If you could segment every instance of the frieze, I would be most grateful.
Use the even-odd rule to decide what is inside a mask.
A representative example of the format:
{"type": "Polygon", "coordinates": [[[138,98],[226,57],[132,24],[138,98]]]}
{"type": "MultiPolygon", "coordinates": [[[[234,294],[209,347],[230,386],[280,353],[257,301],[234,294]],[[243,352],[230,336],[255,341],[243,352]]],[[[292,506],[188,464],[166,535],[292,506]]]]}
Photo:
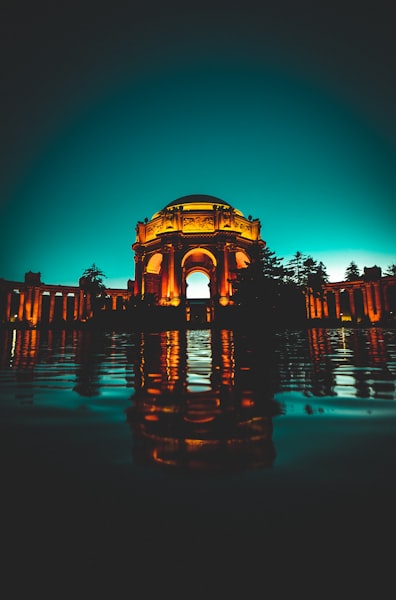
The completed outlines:
{"type": "Polygon", "coordinates": [[[214,231],[214,218],[211,216],[194,216],[196,217],[184,216],[183,219],[183,231],[214,231]]]}

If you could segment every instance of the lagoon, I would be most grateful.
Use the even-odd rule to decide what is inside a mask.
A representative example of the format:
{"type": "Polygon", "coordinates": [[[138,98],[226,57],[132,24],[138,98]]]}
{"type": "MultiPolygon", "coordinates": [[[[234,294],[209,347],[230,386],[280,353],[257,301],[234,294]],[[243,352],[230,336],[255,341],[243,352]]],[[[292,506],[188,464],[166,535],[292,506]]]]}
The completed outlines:
{"type": "Polygon", "coordinates": [[[392,328],[342,328],[274,331],[258,336],[228,329],[175,330],[152,332],[69,330],[6,330],[1,332],[0,419],[4,529],[5,571],[29,573],[30,581],[49,582],[49,573],[69,582],[85,580],[89,588],[147,576],[152,584],[186,576],[200,587],[211,573],[250,574],[246,583],[280,572],[282,578],[292,571],[330,574],[332,582],[353,573],[354,589],[364,573],[378,589],[393,561],[389,548],[396,532],[396,331],[392,328]]]}

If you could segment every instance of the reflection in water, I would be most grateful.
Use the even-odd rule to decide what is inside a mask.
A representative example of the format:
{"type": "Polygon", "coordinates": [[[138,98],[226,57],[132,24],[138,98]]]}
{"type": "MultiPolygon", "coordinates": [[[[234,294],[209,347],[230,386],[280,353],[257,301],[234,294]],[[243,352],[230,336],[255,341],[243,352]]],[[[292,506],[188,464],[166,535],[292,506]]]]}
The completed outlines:
{"type": "Polygon", "coordinates": [[[278,411],[277,406],[273,401],[272,391],[266,388],[266,381],[262,382],[259,396],[254,388],[237,384],[238,371],[249,370],[246,366],[239,367],[232,331],[226,330],[189,330],[185,331],[169,331],[156,335],[143,336],[139,361],[135,368],[140,377],[131,406],[127,413],[133,435],[135,459],[182,469],[209,471],[271,466],[275,456],[272,440],[272,418],[278,411]]]}
{"type": "Polygon", "coordinates": [[[266,339],[255,339],[228,330],[175,330],[156,333],[135,333],[76,331],[6,330],[1,332],[0,365],[1,409],[12,408],[14,413],[28,406],[30,416],[39,408],[56,414],[61,408],[71,413],[82,409],[106,418],[125,418],[124,410],[127,405],[127,420],[132,432],[134,460],[153,465],[165,465],[178,469],[209,470],[267,467],[274,463],[275,453],[272,438],[273,418],[285,416],[396,416],[396,331],[378,328],[358,329],[314,329],[277,332],[266,339]]]}

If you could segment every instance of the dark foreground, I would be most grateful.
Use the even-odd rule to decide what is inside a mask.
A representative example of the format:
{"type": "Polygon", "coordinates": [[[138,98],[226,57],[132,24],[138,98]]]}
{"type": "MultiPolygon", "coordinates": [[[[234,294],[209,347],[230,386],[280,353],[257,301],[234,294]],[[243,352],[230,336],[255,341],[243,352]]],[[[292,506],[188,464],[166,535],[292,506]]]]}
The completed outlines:
{"type": "MultiPolygon", "coordinates": [[[[116,597],[127,594],[148,597],[162,593],[167,595],[221,597],[231,594],[249,597],[276,591],[300,596],[312,589],[319,597],[332,590],[339,597],[355,597],[363,591],[374,593],[376,598],[389,596],[389,578],[393,578],[396,525],[396,425],[393,391],[363,407],[355,398],[316,398],[297,391],[280,391],[274,397],[287,409],[272,419],[272,456],[258,468],[209,472],[182,471],[169,466],[144,463],[141,442],[134,437],[128,417],[131,391],[124,395],[117,387],[103,386],[101,392],[108,399],[100,406],[97,395],[61,408],[55,399],[61,395],[59,378],[54,382],[35,364],[33,401],[28,375],[20,380],[15,403],[6,400],[13,384],[6,380],[0,420],[3,578],[10,586],[10,597],[21,597],[21,589],[29,588],[56,598],[64,592],[69,597],[116,597]],[[44,389],[37,392],[43,377],[48,381],[44,389]]],[[[394,353],[387,364],[394,369],[394,353]]]]}

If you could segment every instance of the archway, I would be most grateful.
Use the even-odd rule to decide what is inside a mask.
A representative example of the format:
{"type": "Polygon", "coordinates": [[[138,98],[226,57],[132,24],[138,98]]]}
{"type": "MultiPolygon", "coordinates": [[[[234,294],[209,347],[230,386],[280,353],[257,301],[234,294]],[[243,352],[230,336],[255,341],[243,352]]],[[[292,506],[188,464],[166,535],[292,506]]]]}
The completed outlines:
{"type": "Polygon", "coordinates": [[[187,300],[194,299],[210,299],[210,279],[206,272],[200,271],[192,271],[187,275],[186,280],[186,296],[187,300]]]}

